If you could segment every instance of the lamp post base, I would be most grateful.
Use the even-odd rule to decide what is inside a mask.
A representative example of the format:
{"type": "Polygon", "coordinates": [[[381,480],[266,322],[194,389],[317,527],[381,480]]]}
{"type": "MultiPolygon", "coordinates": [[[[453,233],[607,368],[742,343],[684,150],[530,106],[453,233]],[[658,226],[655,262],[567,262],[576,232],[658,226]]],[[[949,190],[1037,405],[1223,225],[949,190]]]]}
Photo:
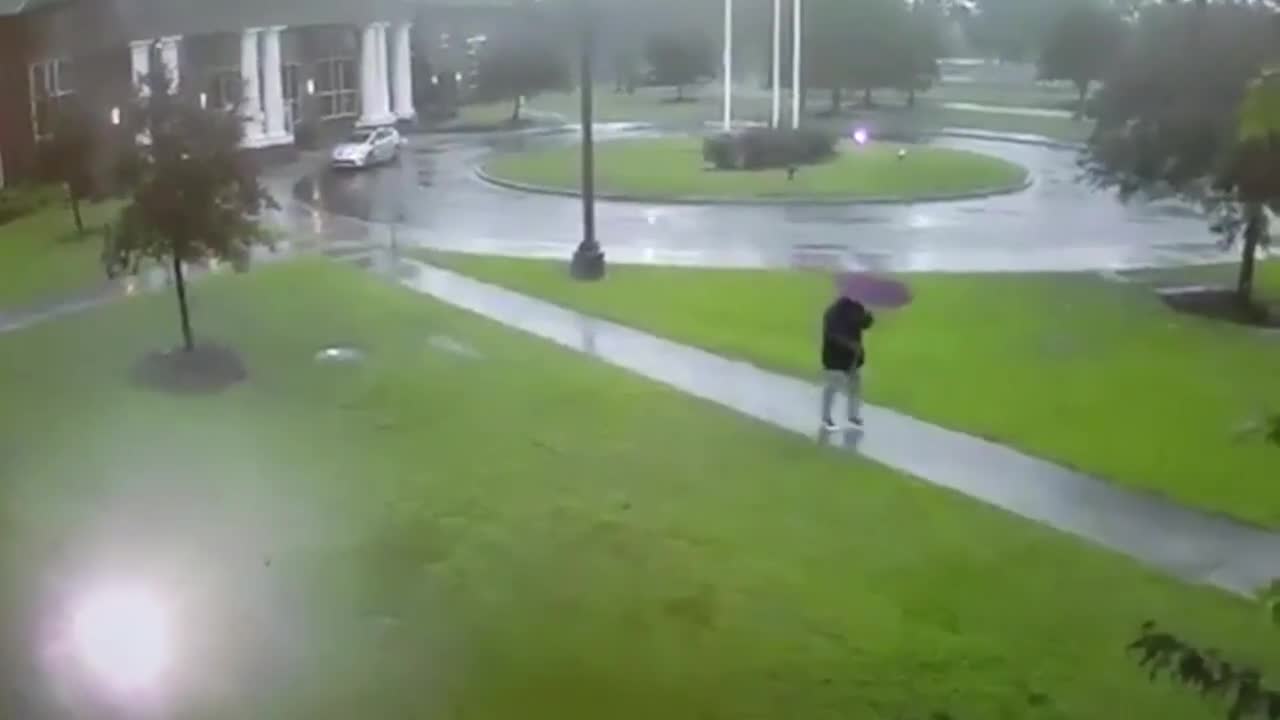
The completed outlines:
{"type": "Polygon", "coordinates": [[[576,249],[570,264],[570,274],[574,279],[582,281],[597,281],[604,278],[606,271],[605,255],[598,245],[584,243],[576,249]]]}

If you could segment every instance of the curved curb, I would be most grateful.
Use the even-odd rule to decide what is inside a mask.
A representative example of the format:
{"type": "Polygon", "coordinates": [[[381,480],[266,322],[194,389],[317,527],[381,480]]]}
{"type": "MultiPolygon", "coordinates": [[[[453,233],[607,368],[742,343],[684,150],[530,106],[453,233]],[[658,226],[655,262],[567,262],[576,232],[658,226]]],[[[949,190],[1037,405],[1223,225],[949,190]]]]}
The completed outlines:
{"type": "Polygon", "coordinates": [[[1035,146],[1067,151],[1078,151],[1083,150],[1087,147],[1087,143],[1060,140],[1038,135],[1010,133],[961,128],[945,128],[927,134],[936,137],[945,137],[1035,146]]]}
{"type": "MultiPolygon", "coordinates": [[[[967,192],[935,194],[909,198],[887,196],[860,198],[734,198],[691,196],[640,196],[597,192],[596,199],[612,202],[644,204],[781,207],[819,207],[877,205],[908,205],[965,201],[1011,195],[1025,191],[1034,185],[1034,178],[1024,169],[1024,177],[1018,183],[1000,187],[967,192]]],[[[535,194],[574,198],[582,197],[580,191],[510,180],[492,175],[483,164],[474,167],[474,174],[481,181],[502,189],[535,194]]]]}

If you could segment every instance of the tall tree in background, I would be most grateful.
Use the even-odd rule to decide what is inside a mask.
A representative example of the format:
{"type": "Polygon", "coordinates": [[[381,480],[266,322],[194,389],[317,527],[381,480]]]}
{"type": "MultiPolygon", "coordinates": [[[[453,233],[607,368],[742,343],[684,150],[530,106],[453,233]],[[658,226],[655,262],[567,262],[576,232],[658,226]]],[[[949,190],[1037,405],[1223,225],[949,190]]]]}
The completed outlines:
{"type": "Polygon", "coordinates": [[[1060,4],[1057,0],[979,0],[968,21],[971,37],[976,46],[989,57],[1007,61],[1024,61],[1037,57],[1039,46],[1058,11],[1060,4]]]}
{"type": "Polygon", "coordinates": [[[511,119],[513,123],[519,122],[523,99],[545,91],[566,89],[569,84],[569,71],[567,61],[550,43],[540,39],[521,38],[488,43],[478,63],[477,94],[485,100],[509,99],[513,105],[511,119]]]}
{"type": "Polygon", "coordinates": [[[83,234],[85,230],[80,205],[93,193],[95,162],[97,147],[95,128],[90,116],[72,94],[57,105],[52,118],[53,132],[50,138],[41,142],[38,151],[39,174],[46,180],[61,183],[65,188],[77,233],[83,234]]]}
{"type": "Polygon", "coordinates": [[[170,82],[160,62],[152,62],[153,71],[145,80],[150,90],[135,114],[147,141],[140,147],[139,176],[128,205],[123,209],[103,255],[108,274],[136,273],[144,261],[151,260],[170,265],[179,307],[184,350],[191,352],[195,347],[188,303],[184,265],[213,259],[226,260],[239,267],[247,267],[252,244],[268,242],[268,237],[255,219],[263,206],[274,204],[258,182],[255,165],[240,148],[241,120],[234,114],[200,107],[195,101],[169,94],[170,82]]]}
{"type": "Polygon", "coordinates": [[[1264,205],[1280,206],[1275,191],[1280,162],[1275,162],[1274,138],[1261,139],[1269,101],[1263,100],[1245,106],[1251,87],[1262,96],[1272,86],[1258,80],[1265,62],[1280,48],[1280,21],[1275,11],[1263,6],[1199,3],[1155,6],[1143,9],[1135,37],[1096,97],[1097,124],[1086,154],[1085,164],[1097,182],[1117,188],[1122,195],[1174,193],[1201,202],[1213,213],[1213,227],[1229,245],[1238,241],[1242,255],[1236,295],[1243,306],[1251,306],[1254,263],[1258,247],[1267,241],[1264,205]]]}
{"type": "Polygon", "coordinates": [[[859,17],[853,67],[857,87],[863,91],[864,105],[873,105],[872,92],[877,89],[903,88],[914,84],[917,76],[913,56],[917,39],[913,34],[910,10],[902,0],[856,0],[859,17]]]}
{"type": "Polygon", "coordinates": [[[940,74],[939,61],[944,52],[944,37],[947,20],[945,10],[937,0],[912,0],[910,16],[908,22],[908,41],[900,49],[904,56],[901,61],[905,66],[902,75],[904,82],[898,88],[908,93],[907,106],[914,106],[917,92],[929,89],[938,79],[940,74]]]}
{"type": "Polygon", "coordinates": [[[692,30],[666,30],[651,34],[646,44],[646,58],[653,72],[653,82],[659,85],[674,86],[677,91],[677,100],[684,100],[684,87],[714,74],[712,44],[706,34],[692,30]]]}
{"type": "Polygon", "coordinates": [[[858,21],[858,12],[855,4],[846,0],[806,0],[804,20],[803,70],[807,86],[831,91],[831,114],[837,114],[842,107],[844,90],[857,86],[855,67],[856,60],[853,43],[850,38],[858,21]]]}
{"type": "Polygon", "coordinates": [[[1070,0],[1069,4],[1053,23],[1046,38],[1038,64],[1041,79],[1070,81],[1075,85],[1079,98],[1076,116],[1083,117],[1090,88],[1095,81],[1101,80],[1117,59],[1127,38],[1129,27],[1119,11],[1102,0],[1070,0]]]}

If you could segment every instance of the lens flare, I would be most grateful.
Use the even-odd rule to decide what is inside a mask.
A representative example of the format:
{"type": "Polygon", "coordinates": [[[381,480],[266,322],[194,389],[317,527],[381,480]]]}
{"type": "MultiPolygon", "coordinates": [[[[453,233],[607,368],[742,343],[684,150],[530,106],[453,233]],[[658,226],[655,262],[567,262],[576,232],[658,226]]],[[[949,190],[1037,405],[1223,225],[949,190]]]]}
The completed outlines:
{"type": "Polygon", "coordinates": [[[99,680],[117,692],[130,693],[143,691],[155,686],[170,665],[172,655],[170,617],[164,605],[152,594],[144,589],[129,585],[99,589],[83,598],[75,610],[72,620],[72,637],[77,657],[99,680]]]}
{"type": "Polygon", "coordinates": [[[869,131],[866,128],[860,127],[854,130],[853,134],[853,138],[856,144],[861,145],[866,145],[870,139],[869,131]]]}

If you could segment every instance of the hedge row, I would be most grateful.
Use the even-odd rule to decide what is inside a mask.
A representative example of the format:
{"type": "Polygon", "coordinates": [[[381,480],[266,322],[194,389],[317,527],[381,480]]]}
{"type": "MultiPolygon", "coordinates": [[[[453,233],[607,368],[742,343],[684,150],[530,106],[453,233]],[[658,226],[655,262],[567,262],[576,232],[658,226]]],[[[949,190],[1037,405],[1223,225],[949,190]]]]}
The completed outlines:
{"type": "Polygon", "coordinates": [[[792,129],[754,128],[738,132],[718,134],[705,139],[703,149],[704,160],[722,170],[750,170],[787,167],[815,163],[825,160],[835,153],[837,138],[833,134],[816,129],[792,129]]]}

